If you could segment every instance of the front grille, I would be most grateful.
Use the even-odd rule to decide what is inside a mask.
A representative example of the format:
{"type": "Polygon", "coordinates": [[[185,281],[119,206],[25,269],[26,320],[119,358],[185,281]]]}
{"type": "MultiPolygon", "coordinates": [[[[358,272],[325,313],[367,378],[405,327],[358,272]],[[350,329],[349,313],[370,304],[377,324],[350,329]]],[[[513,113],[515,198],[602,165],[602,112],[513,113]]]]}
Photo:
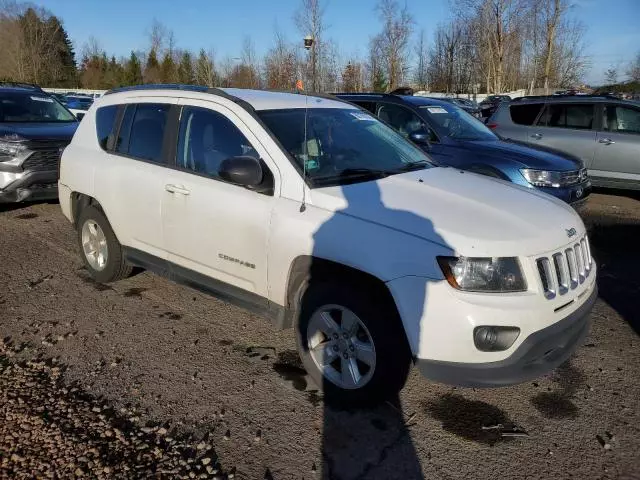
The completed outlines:
{"type": "Polygon", "coordinates": [[[33,141],[28,144],[29,150],[34,151],[22,164],[24,170],[57,170],[62,148],[63,148],[70,142],[58,141],[33,141]]]}
{"type": "Polygon", "coordinates": [[[579,170],[571,171],[561,173],[561,178],[560,185],[571,185],[583,182],[587,179],[587,170],[588,169],[584,168],[579,170]]]}
{"type": "Polygon", "coordinates": [[[545,297],[549,299],[555,298],[558,295],[563,295],[581,285],[589,275],[593,267],[593,262],[588,241],[586,234],[583,238],[561,251],[554,253],[549,256],[541,257],[536,259],[536,264],[545,297]]]}

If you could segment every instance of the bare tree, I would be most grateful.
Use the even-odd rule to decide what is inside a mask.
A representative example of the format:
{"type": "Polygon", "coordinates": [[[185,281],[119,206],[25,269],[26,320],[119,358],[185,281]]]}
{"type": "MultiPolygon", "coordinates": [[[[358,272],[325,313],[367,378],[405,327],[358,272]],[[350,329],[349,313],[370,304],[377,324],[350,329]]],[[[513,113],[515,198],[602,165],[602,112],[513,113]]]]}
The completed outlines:
{"type": "Polygon", "coordinates": [[[260,88],[260,80],[254,44],[250,36],[246,35],[243,40],[243,45],[241,55],[241,64],[236,66],[234,75],[237,86],[240,86],[244,88],[260,88]]]}
{"type": "Polygon", "coordinates": [[[609,85],[613,85],[618,83],[618,69],[617,67],[612,65],[610,68],[605,71],[605,80],[608,86],[609,85]]]}
{"type": "Polygon", "coordinates": [[[427,90],[429,82],[428,75],[429,54],[425,37],[425,31],[423,28],[420,32],[415,48],[415,54],[417,58],[417,63],[414,75],[414,81],[420,90],[427,90]]]}
{"type": "Polygon", "coordinates": [[[275,44],[265,56],[265,79],[267,88],[272,89],[294,90],[298,74],[298,61],[295,48],[287,42],[281,31],[276,27],[274,34],[275,44]]]}
{"type": "Polygon", "coordinates": [[[294,15],[294,20],[299,31],[303,37],[309,35],[313,40],[307,65],[306,79],[311,79],[310,83],[313,91],[319,91],[324,90],[327,71],[326,64],[327,59],[324,42],[324,33],[326,29],[324,22],[324,16],[326,8],[326,4],[324,0],[301,0],[300,6],[294,15]]]}
{"type": "MultiPolygon", "coordinates": [[[[544,68],[544,88],[546,93],[548,93],[549,87],[549,80],[551,73],[554,52],[554,48],[556,43],[556,32],[564,14],[570,6],[567,0],[543,0],[541,10],[543,27],[545,31],[544,68]]],[[[534,4],[539,2],[534,0],[534,4]]]]}
{"type": "Polygon", "coordinates": [[[169,40],[173,43],[173,32],[168,29],[163,23],[154,18],[150,27],[148,34],[150,49],[155,51],[157,55],[161,55],[166,47],[169,40]]]}
{"type": "Polygon", "coordinates": [[[2,47],[0,53],[0,78],[14,78],[17,80],[27,81],[27,72],[26,59],[24,53],[24,36],[18,20],[20,12],[17,5],[13,2],[3,2],[0,6],[0,44],[2,47]]]}
{"type": "Polygon", "coordinates": [[[379,0],[376,8],[383,25],[382,31],[379,35],[382,53],[386,67],[386,71],[388,79],[388,88],[392,90],[399,86],[403,81],[406,75],[408,68],[408,45],[414,22],[406,4],[401,8],[397,0],[379,0]]]}
{"type": "Polygon", "coordinates": [[[639,51],[635,58],[630,64],[627,71],[627,75],[629,76],[630,81],[635,82],[640,82],[640,53],[639,51]]]}
{"type": "Polygon", "coordinates": [[[585,28],[580,22],[570,19],[565,19],[558,30],[556,44],[556,53],[554,57],[552,70],[556,85],[564,88],[573,87],[581,81],[590,65],[585,52],[584,36],[585,28]]]}

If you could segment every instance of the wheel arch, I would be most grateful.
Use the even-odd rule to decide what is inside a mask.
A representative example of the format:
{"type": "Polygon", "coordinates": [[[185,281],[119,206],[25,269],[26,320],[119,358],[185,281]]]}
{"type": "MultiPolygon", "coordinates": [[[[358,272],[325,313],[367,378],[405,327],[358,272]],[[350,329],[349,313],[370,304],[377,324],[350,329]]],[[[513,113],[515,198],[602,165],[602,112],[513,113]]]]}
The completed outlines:
{"type": "Polygon", "coordinates": [[[73,221],[74,227],[78,227],[77,223],[81,210],[87,206],[92,206],[98,209],[106,216],[104,210],[98,201],[93,197],[75,191],[71,193],[71,214],[73,221]]]}
{"type": "Polygon", "coordinates": [[[358,285],[366,285],[372,297],[389,302],[397,314],[397,319],[401,322],[399,311],[390,290],[382,280],[369,273],[351,266],[330,260],[310,255],[301,255],[294,259],[289,269],[286,292],[286,308],[288,313],[285,327],[294,327],[298,319],[300,302],[307,287],[313,282],[329,281],[342,283],[347,282],[358,285]]]}

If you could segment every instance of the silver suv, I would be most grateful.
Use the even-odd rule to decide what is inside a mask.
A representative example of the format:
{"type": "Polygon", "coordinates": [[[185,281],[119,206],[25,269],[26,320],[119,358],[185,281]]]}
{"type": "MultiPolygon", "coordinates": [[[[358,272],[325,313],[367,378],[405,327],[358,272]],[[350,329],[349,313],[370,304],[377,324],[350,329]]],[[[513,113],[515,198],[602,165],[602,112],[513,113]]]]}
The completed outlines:
{"type": "Polygon", "coordinates": [[[640,102],[632,102],[606,96],[586,96],[580,95],[568,97],[534,97],[502,104],[493,116],[487,121],[487,125],[503,137],[536,145],[542,145],[571,154],[580,158],[587,167],[594,186],[611,188],[640,189],[640,102]]]}

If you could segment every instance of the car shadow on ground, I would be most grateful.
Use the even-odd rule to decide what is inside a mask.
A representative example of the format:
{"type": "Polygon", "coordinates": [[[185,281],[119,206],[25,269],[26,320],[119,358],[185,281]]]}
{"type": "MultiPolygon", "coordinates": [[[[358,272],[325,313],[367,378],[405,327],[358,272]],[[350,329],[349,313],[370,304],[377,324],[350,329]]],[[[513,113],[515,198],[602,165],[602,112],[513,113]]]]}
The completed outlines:
{"type": "Polygon", "coordinates": [[[631,199],[640,201],[640,190],[634,190],[612,189],[607,189],[596,187],[595,186],[592,193],[596,194],[600,194],[614,196],[625,197],[631,199]]]}
{"type": "Polygon", "coordinates": [[[599,270],[598,277],[599,297],[618,312],[625,321],[632,327],[636,334],[640,335],[640,316],[638,312],[638,296],[640,292],[640,278],[638,274],[640,267],[639,241],[640,237],[640,221],[623,220],[606,217],[591,218],[588,223],[589,237],[592,254],[598,265],[599,270]]]}
{"type": "MultiPolygon", "coordinates": [[[[407,478],[415,479],[424,478],[419,458],[408,431],[411,415],[404,412],[396,392],[396,385],[403,385],[408,372],[396,365],[406,356],[407,367],[411,358],[410,344],[420,345],[423,311],[430,290],[428,277],[415,277],[415,296],[410,307],[405,309],[402,320],[397,314],[392,300],[377,284],[360,276],[350,276],[345,274],[338,292],[326,298],[347,307],[356,317],[378,319],[367,326],[373,333],[375,357],[374,370],[386,372],[366,386],[373,392],[389,391],[386,402],[367,410],[362,409],[367,400],[363,398],[350,410],[344,408],[344,402],[331,402],[331,392],[339,382],[356,382],[372,373],[370,356],[360,357],[358,344],[368,343],[368,333],[358,327],[352,355],[346,346],[343,353],[336,353],[348,333],[328,333],[318,329],[324,339],[314,346],[317,334],[300,343],[311,362],[322,365],[326,372],[323,383],[325,395],[322,447],[323,464],[322,479],[407,478]]],[[[399,225],[412,228],[413,235],[406,235],[407,247],[416,254],[415,262],[426,265],[434,251],[452,251],[437,233],[431,220],[413,211],[405,210],[386,203],[378,183],[370,181],[343,187],[342,191],[346,205],[321,225],[314,234],[313,259],[350,257],[356,261],[375,251],[362,248],[366,242],[376,242],[379,248],[385,241],[390,249],[397,235],[368,228],[367,215],[374,214],[379,219],[392,218],[399,225]],[[354,234],[354,220],[367,235],[354,234]],[[357,255],[362,249],[366,255],[357,255]],[[421,239],[417,245],[415,237],[421,239]]],[[[322,285],[327,279],[321,275],[324,263],[313,260],[307,273],[309,286],[303,299],[301,310],[309,309],[311,326],[317,316],[337,332],[351,331],[351,314],[324,303],[314,285],[322,285]],[[333,319],[327,322],[325,315],[333,319]]]]}

